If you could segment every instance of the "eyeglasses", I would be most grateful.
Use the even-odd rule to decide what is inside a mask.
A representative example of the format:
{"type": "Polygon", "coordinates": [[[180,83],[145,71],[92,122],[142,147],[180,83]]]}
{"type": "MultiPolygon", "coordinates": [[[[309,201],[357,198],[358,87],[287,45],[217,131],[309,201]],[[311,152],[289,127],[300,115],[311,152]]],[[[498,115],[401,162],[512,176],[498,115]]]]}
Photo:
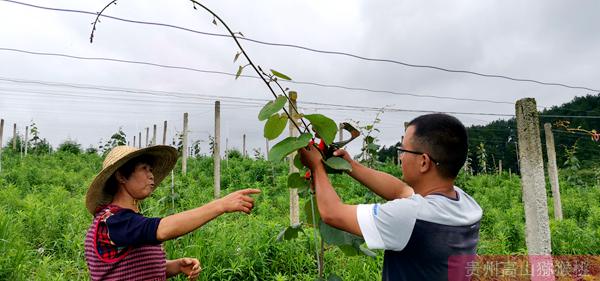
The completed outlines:
{"type": "Polygon", "coordinates": [[[427,153],[415,151],[403,149],[401,146],[397,146],[396,149],[401,152],[400,155],[403,153],[410,153],[420,155],[427,155],[432,162],[437,166],[441,165],[440,164],[440,162],[434,159],[427,153]]]}

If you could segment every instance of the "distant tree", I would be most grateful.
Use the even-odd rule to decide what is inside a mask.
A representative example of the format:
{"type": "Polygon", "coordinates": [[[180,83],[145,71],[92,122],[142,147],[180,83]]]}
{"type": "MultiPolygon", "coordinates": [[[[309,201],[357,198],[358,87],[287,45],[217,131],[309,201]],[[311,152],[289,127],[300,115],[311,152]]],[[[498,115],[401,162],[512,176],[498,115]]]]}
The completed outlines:
{"type": "Polygon", "coordinates": [[[264,159],[264,155],[262,153],[260,148],[254,148],[253,150],[253,154],[254,158],[258,160],[259,159],[264,159]]]}
{"type": "Polygon", "coordinates": [[[90,145],[85,151],[86,154],[96,154],[98,153],[98,149],[92,145],[90,145]]]}
{"type": "Polygon", "coordinates": [[[230,159],[239,159],[243,158],[243,156],[241,152],[239,150],[235,149],[230,149],[226,151],[227,158],[230,159]]]}
{"type": "Polygon", "coordinates": [[[68,139],[62,143],[61,143],[57,149],[58,152],[64,152],[74,154],[80,154],[82,151],[81,144],[80,144],[73,140],[68,139]]]}
{"type": "Polygon", "coordinates": [[[118,131],[113,134],[107,141],[103,143],[101,140],[100,144],[99,149],[102,153],[104,155],[108,153],[114,147],[127,144],[126,138],[126,134],[123,132],[121,127],[119,127],[118,131]]]}
{"type": "Polygon", "coordinates": [[[49,142],[45,138],[41,139],[36,123],[32,121],[29,127],[29,133],[31,137],[26,144],[28,147],[28,151],[33,154],[46,154],[52,152],[52,148],[49,142]]]}

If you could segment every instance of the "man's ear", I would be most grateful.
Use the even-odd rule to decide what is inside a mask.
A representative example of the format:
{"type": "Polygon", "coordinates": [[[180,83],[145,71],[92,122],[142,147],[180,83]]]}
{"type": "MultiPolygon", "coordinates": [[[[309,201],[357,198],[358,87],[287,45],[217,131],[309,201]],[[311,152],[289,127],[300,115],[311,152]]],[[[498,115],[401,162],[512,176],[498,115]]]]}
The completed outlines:
{"type": "Polygon", "coordinates": [[[419,164],[420,172],[422,173],[426,173],[431,167],[432,161],[427,154],[421,154],[419,158],[419,164]]]}

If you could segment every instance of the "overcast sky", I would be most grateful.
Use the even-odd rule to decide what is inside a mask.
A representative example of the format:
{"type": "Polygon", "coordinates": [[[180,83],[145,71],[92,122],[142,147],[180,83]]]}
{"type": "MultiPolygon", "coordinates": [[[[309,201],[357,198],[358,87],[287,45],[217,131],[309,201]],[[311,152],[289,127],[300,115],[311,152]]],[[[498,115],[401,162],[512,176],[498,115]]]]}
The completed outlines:
{"type": "MultiPolygon", "coordinates": [[[[208,134],[214,135],[214,96],[222,96],[222,146],[241,148],[242,135],[246,133],[248,151],[258,147],[264,152],[263,125],[256,117],[263,103],[273,97],[259,79],[243,78],[235,80],[233,76],[136,64],[28,54],[5,49],[135,61],[221,72],[234,73],[246,60],[241,58],[233,64],[233,58],[238,49],[230,38],[210,36],[167,27],[131,23],[105,18],[98,24],[93,45],[88,42],[94,15],[46,10],[0,0],[0,78],[0,118],[5,119],[4,144],[12,135],[12,124],[17,123],[20,133],[33,119],[42,135],[55,146],[70,137],[86,147],[108,137],[122,126],[130,141],[147,127],[157,123],[160,133],[164,119],[168,121],[168,143],[176,131],[181,131],[184,111],[189,113],[191,140],[204,140],[203,151],[208,152],[208,134]],[[89,88],[102,87],[110,91],[89,88]]],[[[234,29],[248,38],[272,43],[293,44],[314,49],[347,53],[370,58],[385,59],[412,64],[427,65],[600,89],[600,32],[600,1],[274,1],[203,1],[234,29]]],[[[304,113],[323,113],[338,122],[352,120],[366,124],[372,122],[378,112],[374,108],[385,108],[381,118],[379,144],[390,146],[403,135],[403,123],[421,114],[413,111],[514,114],[514,101],[524,97],[535,97],[539,106],[561,105],[574,97],[595,93],[590,91],[412,67],[392,63],[367,61],[345,56],[317,53],[297,48],[271,46],[242,40],[242,44],[253,61],[264,69],[275,69],[298,81],[393,92],[398,94],[383,93],[288,83],[282,85],[299,92],[299,103],[304,113]],[[401,95],[397,93],[498,101],[503,103],[481,102],[401,95]],[[334,107],[315,103],[360,107],[334,107]]],[[[224,26],[211,24],[213,17],[199,9],[195,11],[189,1],[138,1],[128,0],[109,7],[104,14],[125,19],[174,25],[203,32],[225,34],[224,26]]],[[[45,1],[23,0],[27,3],[47,7],[96,12],[102,9],[109,1],[45,1]]],[[[467,125],[484,124],[503,116],[454,114],[467,125]]],[[[256,76],[249,67],[243,74],[256,76]]],[[[350,147],[352,153],[359,153],[356,145],[350,147]]]]}

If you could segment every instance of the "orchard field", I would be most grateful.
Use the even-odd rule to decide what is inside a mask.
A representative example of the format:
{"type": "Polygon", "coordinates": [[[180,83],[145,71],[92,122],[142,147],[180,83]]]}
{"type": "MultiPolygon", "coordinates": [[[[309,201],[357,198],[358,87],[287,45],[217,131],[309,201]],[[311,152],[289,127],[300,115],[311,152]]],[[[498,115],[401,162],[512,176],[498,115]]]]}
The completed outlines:
{"type": "MultiPolygon", "coordinates": [[[[6,149],[2,155],[2,169],[0,173],[0,280],[89,280],[84,255],[83,240],[91,219],[84,206],[84,199],[87,186],[101,166],[102,158],[96,154],[76,154],[65,152],[22,156],[6,149]]],[[[230,153],[228,159],[222,161],[222,194],[238,189],[253,187],[262,189],[252,215],[228,214],[218,218],[195,232],[163,244],[169,258],[198,257],[204,269],[199,280],[314,280],[317,275],[312,229],[305,225],[297,240],[277,241],[278,233],[289,225],[289,195],[287,187],[287,162],[272,163],[265,160],[241,157],[239,153],[230,153]]],[[[475,197],[484,210],[478,254],[525,254],[524,217],[519,176],[504,173],[472,176],[460,174],[457,185],[475,197]]],[[[554,255],[600,255],[600,170],[596,169],[561,172],[560,181],[564,220],[553,221],[552,199],[548,199],[551,223],[552,251],[554,255]]],[[[208,157],[188,158],[188,174],[181,176],[179,164],[174,173],[174,195],[171,191],[171,178],[167,178],[149,199],[143,201],[142,212],[150,216],[161,216],[202,205],[213,199],[213,160],[208,157]]],[[[325,276],[334,273],[344,280],[379,280],[383,257],[383,251],[376,251],[377,256],[346,256],[338,247],[325,247],[325,276]]],[[[333,175],[333,182],[345,202],[354,204],[379,201],[374,195],[345,175],[333,175]]],[[[378,168],[400,177],[400,170],[391,163],[381,164],[378,168]]],[[[304,197],[300,203],[302,207],[308,200],[304,197]]],[[[303,210],[300,221],[306,221],[303,210]]]]}

